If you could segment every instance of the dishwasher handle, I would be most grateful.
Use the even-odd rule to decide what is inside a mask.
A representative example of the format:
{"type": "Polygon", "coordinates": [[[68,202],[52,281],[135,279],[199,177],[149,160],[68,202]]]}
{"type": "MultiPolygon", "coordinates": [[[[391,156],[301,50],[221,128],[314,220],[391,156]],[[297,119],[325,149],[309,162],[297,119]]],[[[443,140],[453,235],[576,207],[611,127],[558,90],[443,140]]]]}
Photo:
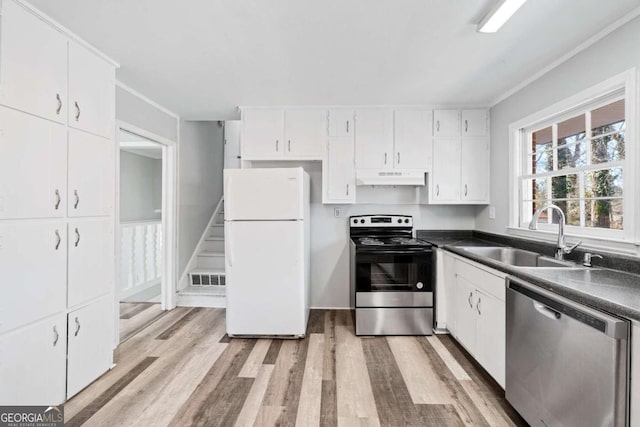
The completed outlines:
{"type": "Polygon", "coordinates": [[[537,311],[546,316],[554,320],[559,320],[565,316],[571,318],[595,329],[615,339],[624,340],[628,339],[630,325],[628,320],[622,319],[575,302],[534,285],[525,282],[508,275],[506,280],[507,290],[519,293],[531,299],[537,311]],[[559,317],[552,313],[558,313],[559,317]]]}

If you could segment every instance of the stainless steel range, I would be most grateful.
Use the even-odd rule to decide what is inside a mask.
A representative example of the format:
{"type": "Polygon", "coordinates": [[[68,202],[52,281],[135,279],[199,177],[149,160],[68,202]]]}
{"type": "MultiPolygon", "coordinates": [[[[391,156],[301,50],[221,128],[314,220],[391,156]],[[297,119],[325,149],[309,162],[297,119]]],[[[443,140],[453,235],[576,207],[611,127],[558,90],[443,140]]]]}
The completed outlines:
{"type": "Polygon", "coordinates": [[[433,294],[434,284],[433,252],[430,244],[421,240],[413,238],[413,221],[411,216],[391,215],[350,216],[351,258],[351,305],[355,310],[356,335],[431,335],[433,327],[434,298],[433,294]]]}

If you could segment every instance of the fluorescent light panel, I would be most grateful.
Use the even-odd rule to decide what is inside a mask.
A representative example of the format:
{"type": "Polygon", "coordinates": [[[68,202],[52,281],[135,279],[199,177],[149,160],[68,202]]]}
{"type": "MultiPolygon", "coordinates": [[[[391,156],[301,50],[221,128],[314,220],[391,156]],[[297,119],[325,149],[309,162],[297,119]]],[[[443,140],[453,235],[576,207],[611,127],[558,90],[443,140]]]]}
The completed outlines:
{"type": "Polygon", "coordinates": [[[524,4],[526,0],[502,0],[485,16],[479,24],[477,31],[479,32],[490,33],[497,32],[508,19],[524,4]]]}

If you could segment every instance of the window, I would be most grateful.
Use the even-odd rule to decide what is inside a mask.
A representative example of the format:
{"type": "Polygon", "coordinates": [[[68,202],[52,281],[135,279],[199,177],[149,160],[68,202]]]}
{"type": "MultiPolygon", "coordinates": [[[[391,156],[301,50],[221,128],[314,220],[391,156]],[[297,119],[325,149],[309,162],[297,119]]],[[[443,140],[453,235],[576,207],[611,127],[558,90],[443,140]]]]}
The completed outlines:
{"type": "Polygon", "coordinates": [[[636,218],[637,190],[637,174],[640,168],[635,141],[639,108],[637,104],[637,69],[631,69],[597,85],[511,124],[509,128],[510,140],[510,166],[509,227],[510,233],[554,241],[560,215],[554,210],[543,210],[539,216],[537,231],[527,230],[535,210],[550,204],[558,206],[565,214],[566,222],[565,234],[576,236],[588,246],[632,253],[640,253],[640,218],[636,218]]]}
{"type": "MultiPolygon", "coordinates": [[[[552,203],[561,208],[565,214],[567,225],[577,227],[622,230],[624,226],[624,187],[625,133],[626,129],[625,102],[622,95],[589,106],[541,125],[524,129],[523,148],[521,152],[525,154],[525,165],[521,179],[522,193],[521,218],[528,223],[536,209],[552,203]]],[[[559,222],[559,214],[555,211],[545,211],[539,217],[542,223],[553,224],[559,222]]]]}

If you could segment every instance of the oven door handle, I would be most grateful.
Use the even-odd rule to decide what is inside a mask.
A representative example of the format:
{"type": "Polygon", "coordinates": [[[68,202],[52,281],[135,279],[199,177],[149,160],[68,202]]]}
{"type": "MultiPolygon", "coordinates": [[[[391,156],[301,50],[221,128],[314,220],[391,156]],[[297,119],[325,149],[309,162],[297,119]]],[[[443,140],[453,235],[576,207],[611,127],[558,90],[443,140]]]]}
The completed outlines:
{"type": "Polygon", "coordinates": [[[388,249],[390,250],[378,249],[374,249],[370,250],[370,249],[365,250],[359,249],[361,250],[357,250],[356,254],[371,255],[397,255],[420,254],[429,254],[433,253],[433,249],[408,249],[396,250],[388,249]]]}

